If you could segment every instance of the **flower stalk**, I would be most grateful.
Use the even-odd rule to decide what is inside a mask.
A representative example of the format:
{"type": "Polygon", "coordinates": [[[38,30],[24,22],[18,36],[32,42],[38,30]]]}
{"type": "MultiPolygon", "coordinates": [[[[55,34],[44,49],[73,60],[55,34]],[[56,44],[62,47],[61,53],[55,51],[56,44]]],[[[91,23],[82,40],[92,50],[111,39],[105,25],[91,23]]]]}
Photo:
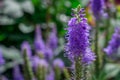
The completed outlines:
{"type": "Polygon", "coordinates": [[[88,66],[87,65],[83,65],[83,74],[82,79],[84,80],[88,80],[88,75],[89,77],[88,72],[88,66]]]}
{"type": "Polygon", "coordinates": [[[80,57],[76,57],[75,60],[75,80],[81,80],[82,78],[82,69],[81,58],[80,57]]]}
{"type": "MultiPolygon", "coordinates": [[[[107,22],[105,30],[106,37],[105,35],[106,39],[105,37],[105,43],[104,47],[107,47],[109,39],[110,31],[109,32],[110,26],[110,10],[108,6],[107,9],[107,14],[108,12],[107,22]]],[[[103,68],[106,62],[106,54],[104,52],[103,59],[103,68]]]]}
{"type": "Polygon", "coordinates": [[[24,67],[25,80],[33,80],[34,78],[34,77],[31,66],[29,58],[27,54],[26,49],[24,49],[23,54],[24,64],[23,68],[24,67]]]}
{"type": "Polygon", "coordinates": [[[60,78],[61,75],[61,71],[59,67],[57,65],[55,68],[55,80],[61,80],[61,76],[60,78]]]}
{"type": "Polygon", "coordinates": [[[96,22],[95,35],[95,51],[97,58],[96,56],[95,67],[95,72],[96,76],[99,76],[100,66],[100,60],[99,49],[98,44],[99,46],[99,24],[97,20],[96,22]]]}
{"type": "Polygon", "coordinates": [[[67,69],[65,67],[63,70],[65,78],[67,79],[65,80],[70,80],[70,75],[67,69]]]}
{"type": "Polygon", "coordinates": [[[39,65],[37,68],[36,74],[37,76],[37,80],[45,80],[46,75],[46,71],[44,67],[39,65]]]}

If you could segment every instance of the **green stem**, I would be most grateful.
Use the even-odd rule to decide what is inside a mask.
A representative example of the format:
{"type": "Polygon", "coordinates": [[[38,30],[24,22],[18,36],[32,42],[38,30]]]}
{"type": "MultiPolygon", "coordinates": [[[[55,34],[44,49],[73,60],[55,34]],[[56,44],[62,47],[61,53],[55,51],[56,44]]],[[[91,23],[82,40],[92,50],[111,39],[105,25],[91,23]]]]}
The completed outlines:
{"type": "MultiPolygon", "coordinates": [[[[107,47],[109,38],[110,32],[109,33],[110,23],[110,17],[108,17],[107,20],[107,24],[105,30],[105,43],[104,48],[107,47]]],[[[106,57],[104,56],[106,56],[104,52],[103,57],[103,68],[106,62],[106,57]]],[[[107,9],[108,15],[109,16],[110,16],[110,12],[109,8],[107,9]]]]}
{"type": "Polygon", "coordinates": [[[33,80],[34,78],[34,77],[31,66],[28,55],[27,54],[26,50],[25,49],[23,53],[24,63],[24,68],[25,80],[33,80]]]}
{"type": "Polygon", "coordinates": [[[108,44],[109,36],[109,30],[110,24],[110,20],[108,19],[107,21],[106,30],[105,43],[105,48],[108,44]]]}
{"type": "Polygon", "coordinates": [[[81,80],[82,78],[82,66],[81,61],[81,57],[76,57],[75,60],[75,80],[81,80]]]}
{"type": "Polygon", "coordinates": [[[66,80],[70,80],[70,75],[67,69],[65,67],[63,70],[66,80]]]}
{"type": "Polygon", "coordinates": [[[98,45],[99,40],[98,42],[99,38],[99,26],[98,21],[96,22],[97,26],[96,24],[95,35],[95,51],[97,58],[96,56],[95,67],[95,72],[97,78],[99,75],[100,62],[100,58],[98,46],[99,44],[98,45]]]}
{"type": "Polygon", "coordinates": [[[56,66],[55,69],[55,80],[62,80],[60,79],[61,77],[61,69],[60,68],[56,66]]]}
{"type": "Polygon", "coordinates": [[[88,75],[88,67],[89,66],[85,65],[83,67],[83,76],[82,80],[88,80],[89,76],[88,75]]]}
{"type": "Polygon", "coordinates": [[[45,80],[46,75],[45,77],[46,73],[46,72],[45,68],[39,65],[37,68],[36,72],[37,78],[37,80],[45,80]]]}

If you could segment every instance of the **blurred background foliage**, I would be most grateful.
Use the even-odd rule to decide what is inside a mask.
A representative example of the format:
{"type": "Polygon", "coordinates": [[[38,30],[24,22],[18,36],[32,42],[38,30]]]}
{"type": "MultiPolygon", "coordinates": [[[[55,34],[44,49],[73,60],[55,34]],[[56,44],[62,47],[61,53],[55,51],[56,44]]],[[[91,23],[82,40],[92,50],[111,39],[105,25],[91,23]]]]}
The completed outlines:
{"type": "Polygon", "coordinates": [[[84,6],[86,5],[88,0],[84,0],[82,4],[80,1],[81,0],[1,0],[0,3],[0,26],[1,24],[0,31],[0,42],[5,45],[8,46],[14,45],[15,46],[19,48],[20,43],[24,40],[27,40],[32,43],[34,38],[34,28],[36,24],[41,24],[41,26],[43,30],[43,35],[46,35],[46,32],[49,31],[49,27],[53,26],[53,25],[57,26],[58,34],[58,36],[63,37],[65,32],[64,29],[64,28],[66,25],[66,23],[70,17],[71,13],[71,8],[75,8],[77,5],[81,3],[83,7],[84,6]]]}

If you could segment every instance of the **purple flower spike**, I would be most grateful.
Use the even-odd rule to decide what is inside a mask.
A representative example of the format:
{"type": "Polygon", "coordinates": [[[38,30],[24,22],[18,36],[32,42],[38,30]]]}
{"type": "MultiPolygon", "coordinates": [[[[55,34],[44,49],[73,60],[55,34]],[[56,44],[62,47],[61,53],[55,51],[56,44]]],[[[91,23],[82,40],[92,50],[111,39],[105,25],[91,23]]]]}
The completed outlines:
{"type": "Polygon", "coordinates": [[[53,50],[55,50],[57,47],[58,43],[57,32],[56,27],[54,27],[53,26],[52,31],[49,36],[48,38],[47,45],[47,46],[53,50]]]}
{"type": "Polygon", "coordinates": [[[23,76],[20,71],[19,66],[15,66],[13,70],[13,80],[24,80],[23,77],[23,76]]]}
{"type": "Polygon", "coordinates": [[[46,80],[54,80],[54,75],[55,77],[54,71],[51,70],[49,74],[47,75],[46,80]]]}
{"type": "Polygon", "coordinates": [[[53,61],[53,65],[54,67],[58,67],[62,69],[63,69],[65,65],[64,66],[64,62],[60,59],[58,58],[53,61]]]}
{"type": "Polygon", "coordinates": [[[3,58],[3,54],[1,48],[0,50],[0,65],[1,65],[5,64],[5,60],[3,58]]]}
{"type": "Polygon", "coordinates": [[[47,47],[45,53],[45,57],[47,61],[48,59],[48,61],[52,59],[54,55],[53,56],[53,52],[52,49],[47,47]]]}
{"type": "Polygon", "coordinates": [[[104,12],[103,11],[104,0],[92,0],[92,6],[91,4],[92,10],[92,11],[94,15],[97,20],[100,19],[100,15],[104,12]]]}
{"type": "Polygon", "coordinates": [[[113,33],[112,38],[109,42],[109,46],[108,44],[107,48],[104,49],[104,50],[108,56],[109,55],[110,55],[114,53],[117,53],[117,51],[120,46],[120,28],[116,27],[115,30],[114,35],[113,33]]]}
{"type": "Polygon", "coordinates": [[[28,55],[29,58],[32,58],[32,53],[30,45],[27,41],[24,41],[21,46],[22,54],[25,48],[26,50],[26,51],[28,55]]]}
{"type": "Polygon", "coordinates": [[[48,68],[48,64],[46,60],[42,59],[41,60],[38,56],[34,56],[33,60],[32,61],[32,65],[35,70],[39,65],[42,67],[48,68]]]}
{"type": "Polygon", "coordinates": [[[83,15],[82,17],[80,16],[84,14],[81,12],[85,12],[82,10],[84,9],[80,10],[78,14],[77,14],[79,17],[80,18],[76,17],[70,18],[72,19],[68,22],[68,26],[69,26],[67,29],[68,33],[67,31],[67,36],[66,38],[68,42],[66,45],[65,50],[66,48],[66,52],[67,54],[69,59],[73,61],[74,61],[75,57],[83,57],[81,58],[84,63],[87,64],[92,63],[95,58],[94,56],[94,52],[93,54],[91,48],[90,50],[90,46],[89,37],[90,37],[89,32],[91,28],[90,27],[87,22],[87,21],[86,17],[85,19],[83,15]],[[89,57],[90,56],[92,57],[89,57]]]}
{"type": "Polygon", "coordinates": [[[36,52],[38,53],[42,52],[43,54],[45,47],[44,41],[43,41],[41,32],[40,27],[39,25],[36,26],[35,37],[34,44],[36,52]]]}

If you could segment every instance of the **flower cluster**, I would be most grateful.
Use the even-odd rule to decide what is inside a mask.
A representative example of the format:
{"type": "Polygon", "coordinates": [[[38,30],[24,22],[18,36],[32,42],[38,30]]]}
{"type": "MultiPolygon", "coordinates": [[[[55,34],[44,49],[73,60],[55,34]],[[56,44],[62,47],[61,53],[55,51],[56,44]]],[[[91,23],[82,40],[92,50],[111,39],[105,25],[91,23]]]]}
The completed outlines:
{"type": "Polygon", "coordinates": [[[54,67],[58,67],[62,69],[65,67],[64,64],[64,62],[60,59],[58,59],[60,58],[56,59],[53,61],[53,65],[54,67]]]}
{"type": "Polygon", "coordinates": [[[104,1],[102,0],[92,0],[91,3],[92,3],[91,6],[93,14],[97,20],[98,19],[99,19],[101,14],[103,11],[103,7],[104,1]]]}
{"type": "Polygon", "coordinates": [[[109,42],[109,45],[103,50],[107,53],[106,54],[110,55],[117,52],[117,51],[120,46],[120,28],[116,27],[115,30],[114,35],[113,33],[112,38],[109,42]]]}
{"type": "Polygon", "coordinates": [[[29,42],[25,41],[21,44],[21,46],[22,54],[25,49],[27,53],[27,54],[29,57],[30,59],[32,57],[32,53],[31,48],[29,42]]]}
{"type": "Polygon", "coordinates": [[[13,70],[13,79],[16,80],[24,80],[22,73],[21,74],[19,66],[15,66],[13,70]]]}
{"type": "Polygon", "coordinates": [[[35,34],[35,38],[34,42],[35,48],[36,53],[43,53],[45,49],[45,45],[43,40],[42,37],[41,30],[39,25],[37,25],[36,28],[35,34]]]}
{"type": "Polygon", "coordinates": [[[69,28],[68,26],[67,31],[68,29],[67,37],[66,37],[68,41],[67,45],[66,46],[66,50],[67,54],[70,59],[72,58],[73,59],[78,56],[82,56],[82,61],[86,63],[86,64],[90,64],[95,58],[94,54],[91,50],[90,48],[90,44],[89,40],[90,34],[89,36],[90,27],[87,23],[87,19],[83,16],[86,16],[83,14],[84,10],[85,9],[81,9],[75,13],[78,13],[73,15],[78,15],[76,16],[75,16],[72,18],[71,19],[68,23],[69,28]]]}
{"type": "Polygon", "coordinates": [[[52,31],[49,36],[47,42],[47,46],[51,48],[52,48],[52,50],[56,49],[57,47],[58,40],[57,36],[57,32],[55,31],[57,31],[55,26],[54,28],[53,26],[52,31]]]}

